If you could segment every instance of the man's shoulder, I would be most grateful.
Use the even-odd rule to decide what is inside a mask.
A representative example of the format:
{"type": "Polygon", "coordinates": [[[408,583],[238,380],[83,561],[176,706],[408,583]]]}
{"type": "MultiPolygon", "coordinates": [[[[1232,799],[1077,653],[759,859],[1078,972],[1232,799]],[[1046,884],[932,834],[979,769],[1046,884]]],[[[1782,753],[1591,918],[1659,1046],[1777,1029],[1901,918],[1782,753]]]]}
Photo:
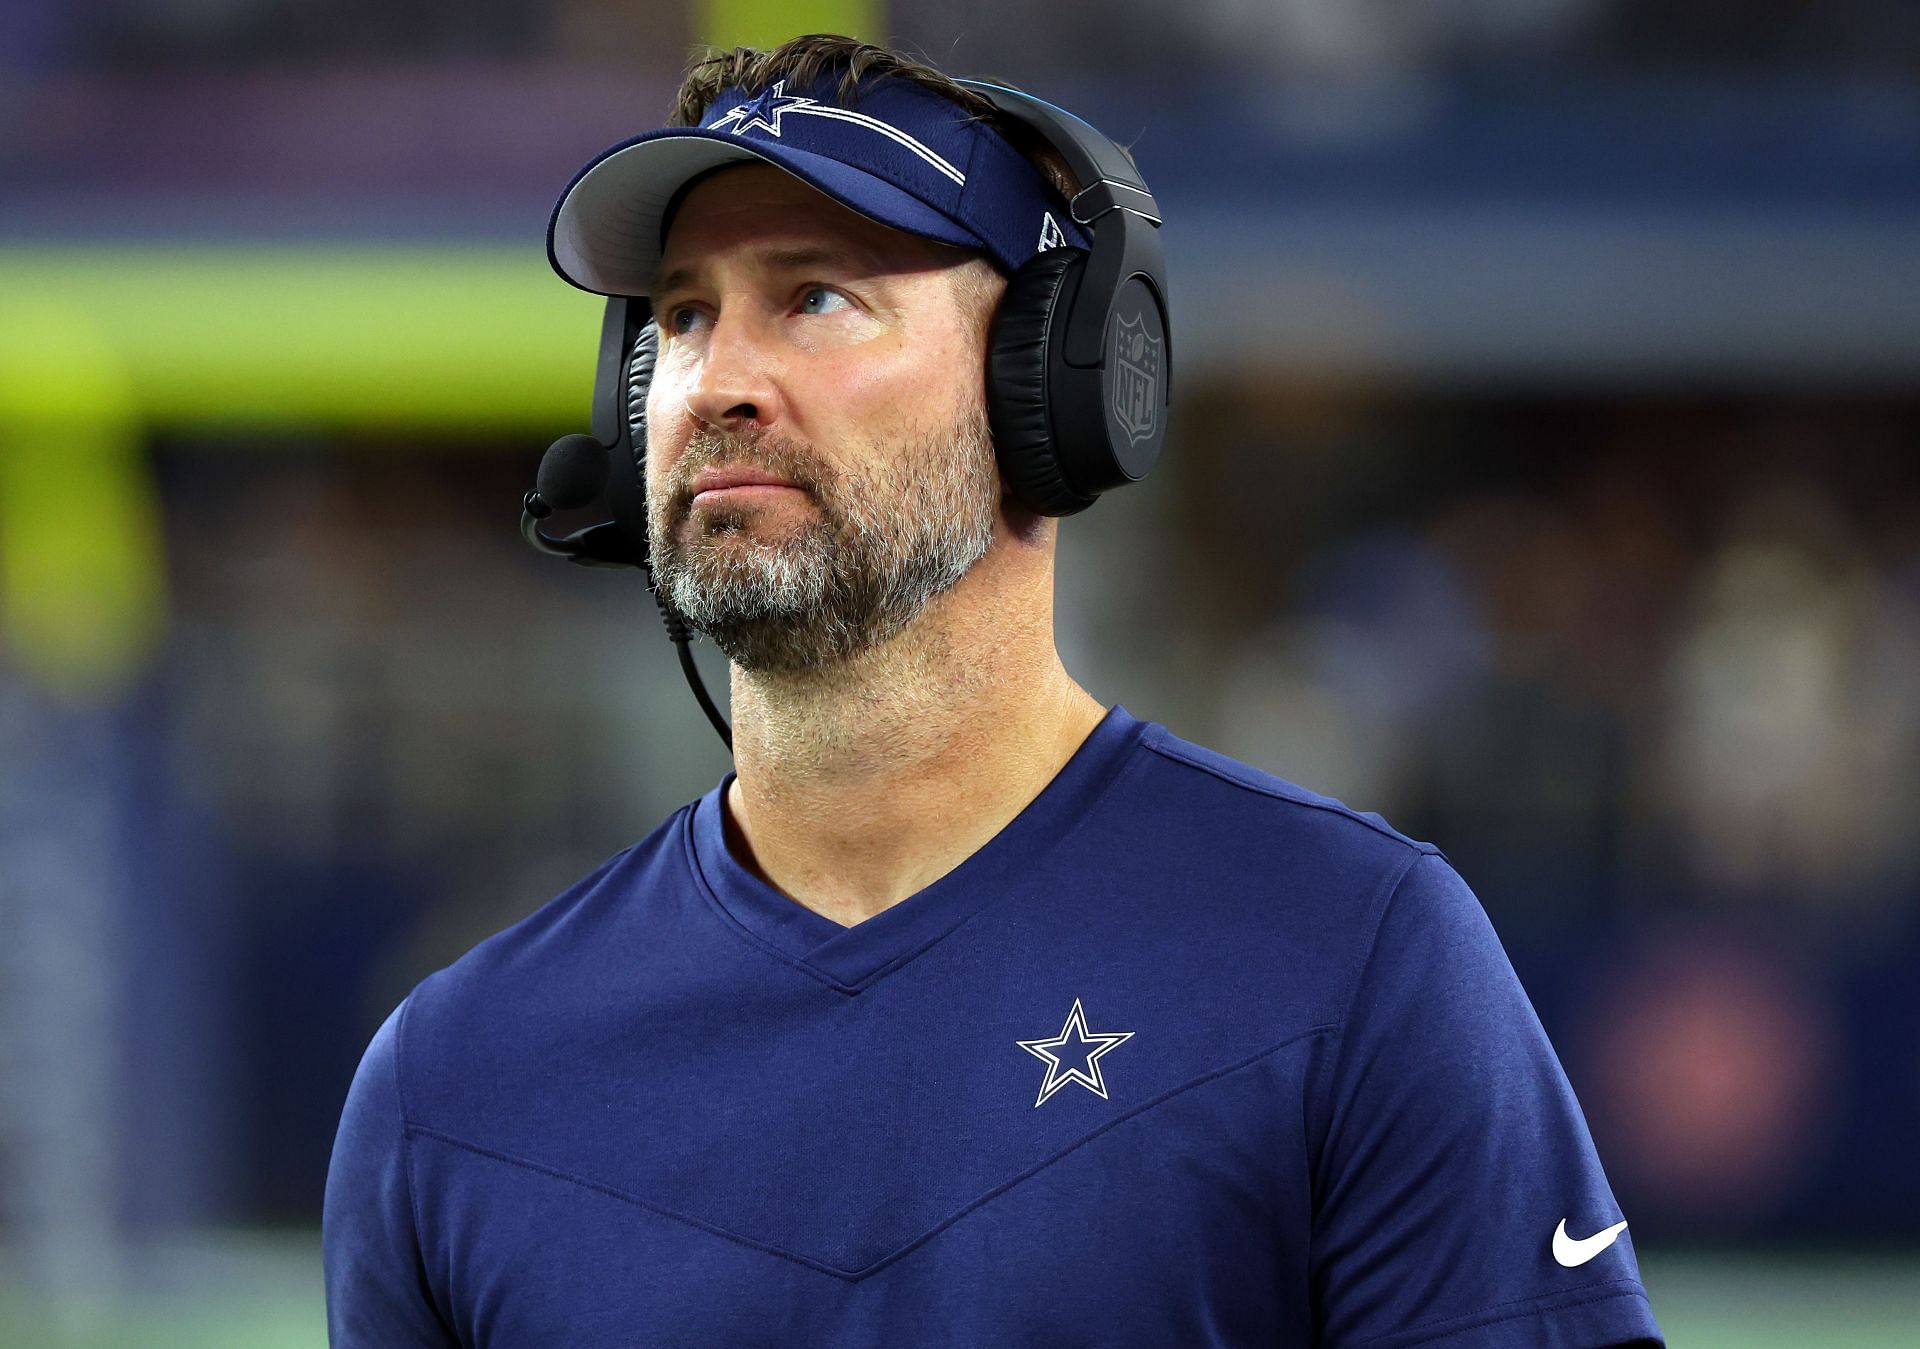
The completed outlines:
{"type": "Polygon", "coordinates": [[[1385,865],[1409,865],[1420,855],[1441,855],[1438,847],[1401,832],[1375,811],[1364,811],[1228,755],[1184,739],[1156,723],[1141,739],[1141,749],[1153,756],[1155,770],[1150,777],[1149,793],[1192,806],[1190,813],[1207,822],[1211,835],[1242,836],[1250,847],[1261,838],[1285,837],[1293,847],[1307,842],[1319,851],[1351,858],[1373,859],[1385,865]]]}
{"type": "Polygon", "coordinates": [[[1118,948],[1151,953],[1154,972],[1171,986],[1245,991],[1234,1011],[1275,1039],[1342,1022],[1386,911],[1404,900],[1420,910],[1430,878],[1450,872],[1437,848],[1397,830],[1383,819],[1149,723],[1125,769],[1114,777],[1097,823],[1070,841],[1066,862],[1086,884],[1057,886],[1069,919],[1112,936],[1118,948]]]}
{"type": "Polygon", "coordinates": [[[678,851],[686,807],[681,808],[646,837],[606,859],[585,876],[517,922],[476,944],[453,962],[421,979],[409,996],[405,1032],[409,1059],[436,1055],[445,1047],[533,1035],[543,1021],[554,1020],[567,999],[584,996],[618,971],[626,953],[645,940],[667,906],[663,894],[686,869],[678,851]]]}

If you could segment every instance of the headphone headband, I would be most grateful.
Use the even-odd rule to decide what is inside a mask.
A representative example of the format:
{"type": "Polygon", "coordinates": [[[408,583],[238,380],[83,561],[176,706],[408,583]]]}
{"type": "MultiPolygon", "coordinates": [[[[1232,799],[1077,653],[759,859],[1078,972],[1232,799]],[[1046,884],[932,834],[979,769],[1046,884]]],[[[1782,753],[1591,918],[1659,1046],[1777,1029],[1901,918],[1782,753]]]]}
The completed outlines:
{"type": "MultiPolygon", "coordinates": [[[[1159,237],[1161,212],[1135,166],[1117,143],[1074,114],[1032,94],[984,81],[958,80],[961,85],[987,98],[1000,112],[1032,131],[1063,157],[1079,188],[1069,205],[1073,220],[1091,230],[1093,240],[1080,295],[1117,297],[1128,280],[1139,276],[1149,286],[1162,316],[1166,311],[1166,285],[1163,249],[1159,237]]],[[[1075,304],[1066,324],[1064,354],[1066,364],[1080,369],[1100,365],[1109,339],[1107,305],[1075,304]]]]}
{"type": "MultiPolygon", "coordinates": [[[[1125,186],[1150,197],[1137,170],[1118,144],[1076,115],[1034,95],[996,83],[961,78],[954,82],[988,99],[1002,113],[1028,127],[1060,153],[1082,189],[1102,181],[1125,186]]],[[[1157,209],[1150,212],[1157,222],[1157,209]]]]}

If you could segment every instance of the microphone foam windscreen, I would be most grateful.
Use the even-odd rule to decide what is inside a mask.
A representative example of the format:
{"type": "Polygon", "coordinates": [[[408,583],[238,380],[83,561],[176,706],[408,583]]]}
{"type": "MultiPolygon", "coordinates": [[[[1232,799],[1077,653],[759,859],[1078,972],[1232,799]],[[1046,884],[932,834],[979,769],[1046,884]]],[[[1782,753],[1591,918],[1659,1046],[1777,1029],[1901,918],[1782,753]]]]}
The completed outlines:
{"type": "Polygon", "coordinates": [[[536,486],[540,495],[555,509],[566,510],[586,506],[599,497],[605,486],[609,475],[609,456],[605,447],[591,436],[577,433],[563,437],[552,444],[543,457],[536,476],[536,486]]]}

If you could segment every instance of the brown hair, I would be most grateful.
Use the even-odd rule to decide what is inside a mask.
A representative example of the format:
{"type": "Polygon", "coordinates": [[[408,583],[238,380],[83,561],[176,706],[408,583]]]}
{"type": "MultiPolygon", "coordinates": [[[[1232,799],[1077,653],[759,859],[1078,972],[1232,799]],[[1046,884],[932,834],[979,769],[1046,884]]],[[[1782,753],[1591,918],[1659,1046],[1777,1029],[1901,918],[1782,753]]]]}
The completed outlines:
{"type": "Polygon", "coordinates": [[[843,106],[851,103],[868,81],[900,78],[930,90],[990,125],[1036,167],[1064,200],[1071,198],[1078,187],[1062,155],[1024,126],[1002,115],[992,102],[928,64],[883,47],[832,34],[808,34],[791,39],[767,51],[740,46],[728,51],[715,50],[693,61],[678,90],[668,125],[695,126],[704,110],[722,90],[733,86],[752,94],[784,79],[798,86],[811,86],[835,71],[841,72],[837,95],[843,106]]]}

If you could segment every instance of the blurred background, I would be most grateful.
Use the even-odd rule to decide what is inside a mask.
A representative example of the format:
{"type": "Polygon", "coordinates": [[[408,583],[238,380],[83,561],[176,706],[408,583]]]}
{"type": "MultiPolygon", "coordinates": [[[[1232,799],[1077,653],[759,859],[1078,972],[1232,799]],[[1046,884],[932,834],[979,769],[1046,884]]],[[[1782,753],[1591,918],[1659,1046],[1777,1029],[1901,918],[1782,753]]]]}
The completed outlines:
{"type": "Polygon", "coordinates": [[[1066,663],[1096,696],[1438,842],[1482,896],[1581,1096],[1674,1345],[1883,1345],[1920,1343],[1920,75],[1920,10],[1908,0],[969,0],[703,0],[6,0],[0,11],[0,1344],[26,1346],[323,1344],[317,1229],[330,1140],[355,1063],[375,1027],[417,979],[523,915],[719,779],[727,761],[683,685],[638,576],[584,571],[533,555],[515,535],[517,504],[549,439],[585,426],[599,305],[549,275],[542,235],[557,190],[599,148],[659,123],[694,43],[770,43],[816,28],[894,40],[957,73],[999,75],[1067,104],[1130,145],[1164,208],[1173,294],[1174,438],[1159,473],[1062,527],[1060,617],[1066,663]]]}

